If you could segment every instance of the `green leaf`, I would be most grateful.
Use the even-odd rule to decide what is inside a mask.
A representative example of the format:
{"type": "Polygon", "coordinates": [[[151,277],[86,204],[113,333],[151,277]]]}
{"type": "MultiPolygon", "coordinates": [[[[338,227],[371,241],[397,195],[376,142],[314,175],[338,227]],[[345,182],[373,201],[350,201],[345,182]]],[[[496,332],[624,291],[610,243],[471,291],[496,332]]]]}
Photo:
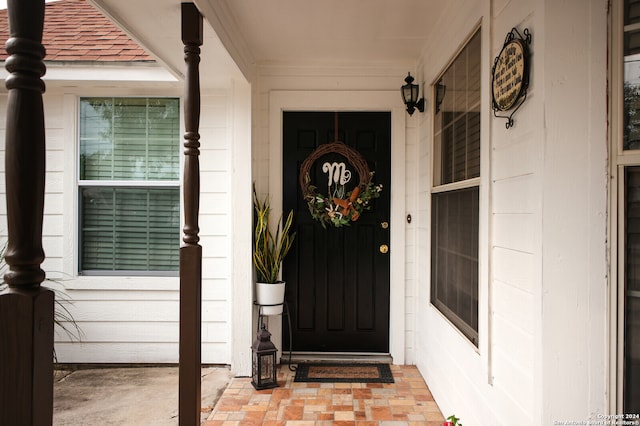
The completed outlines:
{"type": "Polygon", "coordinates": [[[290,211],[284,223],[282,223],[282,216],[277,220],[275,236],[269,229],[269,221],[271,209],[267,197],[262,201],[258,199],[254,183],[253,188],[253,198],[255,214],[254,217],[254,246],[253,259],[256,270],[258,281],[266,283],[275,283],[278,281],[280,269],[283,261],[291,248],[295,236],[295,232],[291,232],[293,221],[293,211],[290,211]]]}

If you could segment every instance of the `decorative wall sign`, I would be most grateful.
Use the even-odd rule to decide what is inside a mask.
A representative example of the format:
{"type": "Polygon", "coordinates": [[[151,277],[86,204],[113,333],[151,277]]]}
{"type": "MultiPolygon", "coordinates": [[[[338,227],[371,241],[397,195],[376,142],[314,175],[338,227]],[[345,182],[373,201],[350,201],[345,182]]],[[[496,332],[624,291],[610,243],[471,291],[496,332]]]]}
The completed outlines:
{"type": "Polygon", "coordinates": [[[379,197],[382,190],[382,185],[373,185],[372,180],[373,173],[369,169],[366,161],[359,152],[340,141],[321,145],[304,160],[301,167],[299,181],[304,199],[306,200],[312,217],[321,222],[324,228],[328,223],[338,228],[358,219],[363,212],[371,209],[371,201],[379,197]],[[327,175],[326,195],[318,192],[317,186],[312,184],[310,174],[313,164],[323,156],[332,153],[338,154],[345,158],[346,162],[325,162],[322,166],[323,173],[327,175]],[[353,173],[348,167],[353,167],[359,178],[359,184],[351,191],[346,192],[346,184],[351,181],[353,173]]]}
{"type": "Polygon", "coordinates": [[[532,36],[528,29],[524,30],[524,38],[517,29],[513,28],[507,35],[502,50],[495,59],[492,71],[492,108],[495,116],[507,119],[506,128],[508,129],[513,126],[513,116],[526,99],[529,80],[529,57],[528,46],[531,42],[532,36]],[[497,111],[507,111],[513,110],[509,116],[498,115],[497,111]]]}

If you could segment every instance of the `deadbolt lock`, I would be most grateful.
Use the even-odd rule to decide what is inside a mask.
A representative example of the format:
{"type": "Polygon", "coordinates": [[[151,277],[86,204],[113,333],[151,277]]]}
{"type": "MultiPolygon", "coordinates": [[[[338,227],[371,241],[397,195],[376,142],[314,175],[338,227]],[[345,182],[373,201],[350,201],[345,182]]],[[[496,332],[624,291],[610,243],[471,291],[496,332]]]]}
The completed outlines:
{"type": "Polygon", "coordinates": [[[389,225],[389,223],[385,221],[380,224],[380,225],[382,229],[388,229],[389,225]]]}
{"type": "Polygon", "coordinates": [[[379,248],[380,253],[384,254],[388,253],[389,249],[388,245],[386,244],[381,244],[379,248]]]}

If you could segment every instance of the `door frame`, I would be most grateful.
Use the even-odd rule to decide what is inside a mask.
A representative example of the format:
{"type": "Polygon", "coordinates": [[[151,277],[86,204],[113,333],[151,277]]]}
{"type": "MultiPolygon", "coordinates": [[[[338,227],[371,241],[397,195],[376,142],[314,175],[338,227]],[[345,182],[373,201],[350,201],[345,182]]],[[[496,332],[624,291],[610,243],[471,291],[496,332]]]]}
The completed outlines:
{"type": "MultiPolygon", "coordinates": [[[[282,152],[283,111],[387,111],[391,113],[391,188],[390,223],[391,229],[398,229],[402,232],[390,232],[390,297],[389,350],[395,364],[404,364],[405,360],[405,230],[405,150],[406,140],[405,136],[406,116],[405,109],[397,105],[401,104],[399,94],[395,91],[270,91],[269,96],[269,191],[273,212],[277,218],[282,212],[282,152]]],[[[280,325],[272,324],[270,327],[277,347],[282,347],[280,325]]]]}
{"type": "Polygon", "coordinates": [[[625,200],[625,168],[640,165],[640,150],[623,150],[624,124],[623,87],[624,83],[623,44],[624,13],[622,0],[616,0],[611,3],[609,19],[610,42],[608,55],[609,63],[608,76],[610,84],[608,102],[609,116],[609,161],[610,184],[608,189],[609,205],[609,223],[607,236],[609,243],[609,273],[608,310],[606,314],[608,318],[607,338],[609,343],[607,376],[607,403],[610,414],[623,413],[624,393],[625,295],[625,200]]]}

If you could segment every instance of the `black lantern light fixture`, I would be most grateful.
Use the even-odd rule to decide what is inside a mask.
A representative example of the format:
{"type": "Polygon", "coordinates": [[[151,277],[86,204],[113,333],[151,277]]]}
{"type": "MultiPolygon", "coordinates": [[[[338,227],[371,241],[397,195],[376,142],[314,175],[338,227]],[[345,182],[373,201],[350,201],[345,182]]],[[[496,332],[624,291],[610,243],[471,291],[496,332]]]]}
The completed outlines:
{"type": "Polygon", "coordinates": [[[277,349],[270,339],[271,333],[267,330],[263,324],[252,346],[252,384],[256,390],[278,387],[277,378],[277,372],[276,357],[277,349]]]}
{"type": "Polygon", "coordinates": [[[416,109],[421,112],[424,112],[424,98],[418,99],[419,93],[419,84],[413,84],[414,78],[408,72],[408,75],[405,79],[406,84],[401,87],[401,92],[404,104],[406,105],[408,114],[411,116],[416,109]]]}

